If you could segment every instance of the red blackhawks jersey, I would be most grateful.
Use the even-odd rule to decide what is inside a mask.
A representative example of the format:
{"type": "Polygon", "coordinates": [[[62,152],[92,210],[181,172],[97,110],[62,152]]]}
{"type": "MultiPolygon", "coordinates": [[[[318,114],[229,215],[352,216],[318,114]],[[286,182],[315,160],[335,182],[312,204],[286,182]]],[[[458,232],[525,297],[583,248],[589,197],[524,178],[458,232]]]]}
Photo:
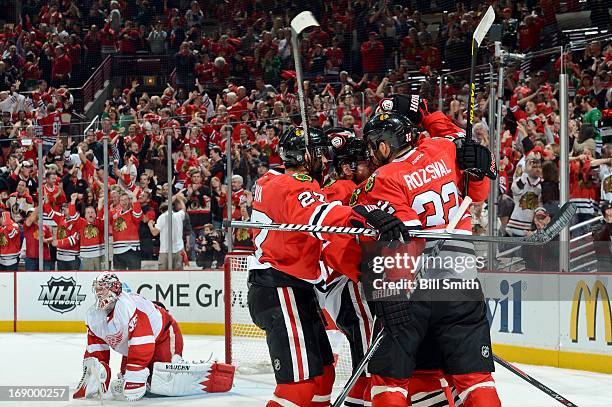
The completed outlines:
{"type": "MultiPolygon", "coordinates": [[[[96,258],[104,255],[104,212],[100,210],[97,218],[93,223],[89,223],[84,217],[83,219],[76,210],[76,206],[72,202],[69,206],[69,217],[74,227],[75,234],[71,236],[78,242],[79,248],[79,256],[82,258],[96,258]]],[[[62,240],[58,242],[58,247],[71,242],[62,240]]]]}
{"type": "MultiPolygon", "coordinates": [[[[291,175],[270,170],[266,175],[258,180],[255,189],[252,217],[252,222],[271,223],[286,223],[337,226],[350,226],[349,221],[352,212],[351,208],[341,205],[337,202],[328,202],[318,183],[307,175],[298,173],[291,175]]],[[[326,278],[321,275],[319,264],[323,240],[334,241],[338,235],[331,235],[316,233],[303,233],[266,230],[256,230],[254,236],[256,251],[249,259],[249,270],[266,269],[271,268],[311,284],[318,284],[326,278]]]]}
{"type": "MultiPolygon", "coordinates": [[[[362,204],[375,205],[397,217],[410,227],[444,231],[450,219],[454,217],[463,199],[460,193],[463,181],[463,173],[458,168],[456,162],[456,147],[453,141],[443,137],[425,138],[414,148],[397,157],[390,163],[381,167],[371,175],[369,179],[358,187],[351,198],[351,204],[362,204]]],[[[475,258],[468,266],[465,262],[465,256],[475,256],[473,244],[467,241],[445,241],[437,257],[445,261],[445,266],[439,268],[448,271],[447,278],[475,278],[475,258]],[[458,256],[463,257],[462,272],[457,274],[459,270],[450,263],[458,256]]],[[[488,194],[489,182],[486,177],[483,181],[470,182],[469,195],[475,201],[483,201],[488,194]]],[[[465,214],[458,223],[455,233],[471,234],[471,222],[469,214],[465,214]]],[[[427,255],[437,241],[433,240],[426,242],[423,254],[427,255]]]]}
{"type": "Polygon", "coordinates": [[[18,224],[12,220],[10,213],[6,211],[2,213],[3,220],[0,229],[0,265],[7,266],[15,266],[18,262],[21,249],[20,230],[18,224]]]}
{"type": "Polygon", "coordinates": [[[331,202],[336,201],[340,201],[344,205],[348,205],[351,195],[357,185],[351,180],[341,179],[337,180],[331,180],[327,182],[323,188],[323,192],[325,193],[327,200],[331,202]]]}
{"type": "Polygon", "coordinates": [[[62,213],[53,210],[49,204],[45,204],[43,207],[43,215],[53,221],[57,227],[55,230],[57,242],[57,260],[62,261],[72,261],[76,259],[79,254],[79,242],[75,223],[70,217],[66,218],[62,213]]]}
{"type": "Polygon", "coordinates": [[[134,201],[132,209],[124,210],[121,208],[111,211],[111,218],[113,238],[113,250],[115,254],[120,254],[131,250],[140,251],[139,227],[142,217],[142,212],[140,203],[134,201]]]}
{"type": "Polygon", "coordinates": [[[138,294],[122,292],[119,296],[114,308],[108,315],[106,311],[93,307],[89,309],[86,317],[87,333],[87,346],[84,357],[94,357],[109,364],[111,348],[127,358],[126,371],[140,371],[148,366],[153,357],[156,344],[166,340],[169,334],[168,329],[164,329],[171,321],[169,314],[164,310],[138,294]]]}

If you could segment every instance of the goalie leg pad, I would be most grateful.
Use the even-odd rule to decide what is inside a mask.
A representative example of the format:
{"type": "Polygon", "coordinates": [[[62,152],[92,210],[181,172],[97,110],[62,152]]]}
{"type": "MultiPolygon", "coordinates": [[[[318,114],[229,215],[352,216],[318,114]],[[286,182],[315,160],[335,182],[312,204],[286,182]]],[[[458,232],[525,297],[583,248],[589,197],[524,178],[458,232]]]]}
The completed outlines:
{"type": "Polygon", "coordinates": [[[225,392],[230,390],[233,384],[235,370],[234,366],[222,363],[191,363],[183,361],[179,363],[170,363],[156,362],[154,365],[150,388],[150,392],[154,394],[169,396],[180,396],[193,395],[211,392],[225,392]]]}
{"type": "Polygon", "coordinates": [[[465,407],[478,407],[482,406],[493,407],[501,407],[501,402],[495,388],[495,383],[490,372],[476,372],[478,373],[456,374],[451,376],[452,381],[465,407]]]}
{"type": "Polygon", "coordinates": [[[81,379],[73,396],[74,399],[85,398],[97,398],[107,391],[109,385],[111,373],[110,368],[106,363],[101,361],[94,357],[90,357],[83,360],[83,374],[81,379]]]}

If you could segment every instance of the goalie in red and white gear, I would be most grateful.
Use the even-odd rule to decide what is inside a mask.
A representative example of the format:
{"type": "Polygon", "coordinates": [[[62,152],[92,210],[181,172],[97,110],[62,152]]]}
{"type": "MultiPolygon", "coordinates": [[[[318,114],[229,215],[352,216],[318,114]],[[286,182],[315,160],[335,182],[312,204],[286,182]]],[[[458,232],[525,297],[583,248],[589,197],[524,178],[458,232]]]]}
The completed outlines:
{"type": "Polygon", "coordinates": [[[97,303],[89,309],[86,317],[87,333],[87,346],[84,357],[83,368],[83,375],[73,398],[87,398],[102,397],[110,388],[113,398],[131,401],[141,399],[149,388],[150,393],[171,396],[193,395],[208,392],[220,392],[227,391],[233,386],[234,366],[218,363],[189,363],[182,360],[183,338],[177,323],[165,308],[160,304],[154,303],[137,294],[125,291],[122,284],[115,273],[105,272],[97,276],[93,283],[93,290],[97,303]],[[115,381],[110,382],[111,373],[109,365],[111,347],[122,355],[121,371],[115,381]]]}

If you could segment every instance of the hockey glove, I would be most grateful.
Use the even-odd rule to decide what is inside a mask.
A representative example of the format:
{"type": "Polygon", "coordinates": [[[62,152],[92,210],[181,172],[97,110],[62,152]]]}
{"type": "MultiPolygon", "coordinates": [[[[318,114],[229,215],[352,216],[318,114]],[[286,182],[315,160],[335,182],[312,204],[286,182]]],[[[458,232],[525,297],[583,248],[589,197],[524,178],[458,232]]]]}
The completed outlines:
{"type": "Polygon", "coordinates": [[[427,100],[422,98],[418,95],[393,95],[388,98],[385,98],[380,101],[376,113],[395,112],[404,115],[415,125],[420,126],[423,116],[429,113],[428,111],[427,100]]]}
{"type": "Polygon", "coordinates": [[[371,227],[379,231],[379,240],[384,241],[399,241],[408,242],[410,238],[409,229],[405,226],[401,220],[373,205],[358,205],[353,208],[353,215],[350,221],[354,227],[371,227]]]}
{"type": "Polygon", "coordinates": [[[473,141],[467,141],[462,138],[455,138],[457,163],[458,163],[460,169],[468,172],[478,180],[482,180],[485,176],[493,180],[497,179],[497,167],[493,154],[488,148],[473,141]]]}
{"type": "Polygon", "coordinates": [[[407,295],[401,292],[398,292],[393,295],[382,298],[375,302],[375,311],[377,318],[381,319],[384,327],[393,337],[401,336],[401,327],[410,321],[409,303],[407,295]]]}
{"type": "Polygon", "coordinates": [[[110,368],[107,363],[94,357],[88,357],[83,360],[83,374],[76,391],[73,395],[73,399],[86,398],[100,398],[107,391],[110,380],[110,368]]]}

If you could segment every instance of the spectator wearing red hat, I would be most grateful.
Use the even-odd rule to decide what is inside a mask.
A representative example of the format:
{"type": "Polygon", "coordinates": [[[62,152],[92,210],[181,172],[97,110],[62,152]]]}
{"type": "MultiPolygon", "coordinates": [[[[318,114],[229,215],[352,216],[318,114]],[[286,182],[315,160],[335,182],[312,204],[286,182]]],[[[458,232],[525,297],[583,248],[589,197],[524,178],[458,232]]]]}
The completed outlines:
{"type": "Polygon", "coordinates": [[[384,71],[384,48],[383,43],[378,40],[376,32],[373,31],[369,33],[369,40],[363,43],[360,49],[362,69],[364,73],[380,73],[384,71]]]}

